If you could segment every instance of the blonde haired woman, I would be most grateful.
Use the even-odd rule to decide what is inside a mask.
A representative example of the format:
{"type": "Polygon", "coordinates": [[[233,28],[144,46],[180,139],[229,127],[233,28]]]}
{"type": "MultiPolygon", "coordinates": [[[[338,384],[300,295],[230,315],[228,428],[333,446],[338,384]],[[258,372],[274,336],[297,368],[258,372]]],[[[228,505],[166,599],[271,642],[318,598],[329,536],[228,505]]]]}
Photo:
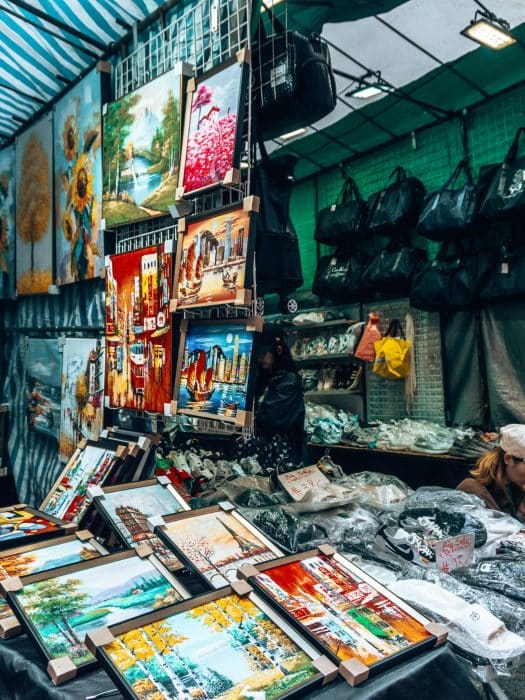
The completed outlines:
{"type": "Polygon", "coordinates": [[[489,508],[506,512],[521,521],[525,521],[525,425],[517,424],[511,424],[500,428],[500,446],[483,455],[477,462],[476,467],[471,472],[473,478],[467,478],[458,485],[457,489],[473,494],[481,498],[489,508]]]}

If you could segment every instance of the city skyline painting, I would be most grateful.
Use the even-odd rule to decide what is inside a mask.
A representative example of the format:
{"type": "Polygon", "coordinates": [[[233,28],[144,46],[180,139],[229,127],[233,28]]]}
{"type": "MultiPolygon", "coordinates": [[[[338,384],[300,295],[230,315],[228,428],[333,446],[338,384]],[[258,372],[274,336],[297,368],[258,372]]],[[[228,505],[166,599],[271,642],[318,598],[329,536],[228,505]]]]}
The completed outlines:
{"type": "Polygon", "coordinates": [[[8,602],[18,616],[24,620],[30,634],[48,659],[68,656],[78,668],[93,663],[95,659],[84,644],[85,633],[102,625],[115,624],[172,604],[187,597],[187,593],[179,584],[175,585],[157,567],[152,559],[126,555],[113,555],[91,562],[87,568],[85,563],[77,564],[59,570],[52,576],[33,575],[25,579],[23,587],[19,590],[8,594],[8,602]]]}
{"type": "Polygon", "coordinates": [[[94,502],[96,507],[107,520],[127,547],[136,547],[143,544],[148,544],[153,550],[155,554],[169,570],[175,570],[181,567],[180,563],[173,552],[166,547],[150,529],[147,520],[153,516],[162,516],[189,509],[189,507],[171,486],[164,486],[156,480],[122,486],[110,487],[104,490],[104,495],[95,497],[94,502]]]}
{"type": "Polygon", "coordinates": [[[98,277],[104,266],[104,237],[99,232],[102,210],[102,162],[101,111],[102,97],[101,74],[95,68],[67,93],[55,106],[54,119],[55,218],[55,227],[57,284],[61,285],[98,277]]]}
{"type": "Polygon", "coordinates": [[[16,224],[15,195],[15,148],[13,144],[0,150],[0,299],[13,298],[15,293],[15,228],[16,224]]]}
{"type": "Polygon", "coordinates": [[[211,512],[200,513],[196,510],[189,516],[182,516],[165,519],[165,524],[156,530],[165,542],[183,555],[187,560],[205,579],[213,588],[220,588],[235,580],[237,568],[245,564],[255,564],[282,556],[280,550],[269,542],[265,537],[238,514],[224,511],[219,507],[214,507],[211,512]]]}
{"type": "Polygon", "coordinates": [[[395,602],[375,589],[364,573],[355,567],[348,567],[335,558],[318,555],[311,556],[306,555],[301,560],[271,567],[248,579],[284,611],[324,648],[334,661],[339,662],[355,659],[368,666],[372,666],[424,642],[433,643],[433,638],[422,623],[395,602]]]}
{"type": "Polygon", "coordinates": [[[58,441],[59,437],[61,413],[60,406],[61,371],[62,358],[57,338],[42,339],[38,338],[28,338],[25,356],[25,364],[27,395],[27,417],[29,429],[50,437],[58,441]]]}
{"type": "Polygon", "coordinates": [[[53,123],[52,114],[50,113],[22,133],[16,140],[16,195],[17,199],[16,242],[16,290],[19,295],[48,293],[49,286],[53,284],[53,227],[52,223],[53,197],[53,123]]]}
{"type": "Polygon", "coordinates": [[[184,195],[220,184],[227,179],[233,169],[238,169],[240,164],[240,154],[243,131],[248,77],[248,66],[244,59],[239,63],[234,60],[196,79],[195,86],[188,99],[184,127],[184,141],[179,186],[184,188],[184,195]]]}
{"type": "Polygon", "coordinates": [[[196,599],[194,607],[179,612],[176,605],[164,614],[154,614],[155,622],[135,620],[125,625],[126,631],[116,633],[114,640],[97,649],[97,655],[114,678],[125,696],[137,700],[197,698],[212,700],[235,700],[245,698],[274,700],[291,697],[323,677],[312,662],[317,656],[316,652],[302,640],[255,595],[240,597],[227,589],[227,594],[216,595],[210,602],[209,596],[196,599]]]}
{"type": "Polygon", "coordinates": [[[172,290],[172,276],[173,266],[172,241],[163,244],[109,257],[106,270],[106,393],[110,407],[142,410],[164,414],[164,407],[171,402],[172,340],[171,316],[169,307],[172,290]]]}
{"type": "Polygon", "coordinates": [[[246,294],[252,283],[252,263],[253,251],[250,242],[250,213],[240,204],[230,210],[211,215],[198,220],[186,220],[184,232],[179,238],[178,260],[174,290],[178,309],[230,303],[247,303],[246,294]]]}
{"type": "Polygon", "coordinates": [[[256,332],[247,321],[193,322],[181,325],[181,340],[179,350],[178,367],[175,385],[178,389],[176,402],[177,412],[195,416],[200,416],[245,424],[241,418],[246,414],[251,414],[253,403],[251,388],[251,379],[253,360],[253,349],[256,336],[256,332]]]}
{"type": "Polygon", "coordinates": [[[179,171],[181,136],[181,103],[183,91],[183,75],[175,68],[106,106],[108,110],[104,116],[104,139],[103,162],[104,181],[103,214],[107,228],[169,212],[168,207],[175,202],[179,171]]]}
{"type": "Polygon", "coordinates": [[[81,439],[98,439],[103,427],[104,365],[104,339],[96,338],[66,338],[63,347],[61,393],[61,414],[59,448],[61,461],[68,461],[81,439]]]}

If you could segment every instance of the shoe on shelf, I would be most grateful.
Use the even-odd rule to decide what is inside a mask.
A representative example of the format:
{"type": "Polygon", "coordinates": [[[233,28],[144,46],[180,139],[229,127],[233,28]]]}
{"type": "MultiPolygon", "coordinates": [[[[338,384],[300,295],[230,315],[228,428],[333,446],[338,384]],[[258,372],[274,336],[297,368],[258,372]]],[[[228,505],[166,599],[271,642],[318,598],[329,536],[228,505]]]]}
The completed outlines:
{"type": "Polygon", "coordinates": [[[447,436],[441,436],[431,433],[430,433],[425,436],[419,436],[411,444],[410,449],[414,451],[429,454],[445,454],[449,452],[453,445],[453,440],[447,436]]]}

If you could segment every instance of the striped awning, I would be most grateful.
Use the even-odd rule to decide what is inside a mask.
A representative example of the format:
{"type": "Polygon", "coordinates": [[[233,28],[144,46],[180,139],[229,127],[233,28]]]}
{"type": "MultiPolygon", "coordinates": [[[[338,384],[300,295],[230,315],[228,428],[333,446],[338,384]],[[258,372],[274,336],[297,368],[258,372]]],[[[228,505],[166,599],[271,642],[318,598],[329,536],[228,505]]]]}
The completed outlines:
{"type": "Polygon", "coordinates": [[[34,113],[51,100],[81,73],[106,52],[109,45],[123,38],[136,22],[140,22],[157,9],[167,4],[162,0],[0,0],[0,144],[14,134],[34,113]]]}

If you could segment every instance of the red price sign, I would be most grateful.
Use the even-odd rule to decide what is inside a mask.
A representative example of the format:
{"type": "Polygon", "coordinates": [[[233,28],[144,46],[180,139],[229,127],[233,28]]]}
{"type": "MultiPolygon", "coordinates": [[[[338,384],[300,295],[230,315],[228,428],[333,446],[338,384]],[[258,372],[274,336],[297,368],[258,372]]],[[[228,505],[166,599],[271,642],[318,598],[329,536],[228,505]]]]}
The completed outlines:
{"type": "Polygon", "coordinates": [[[443,540],[435,542],[436,563],[437,568],[443,571],[448,572],[458,568],[467,566],[472,563],[475,539],[474,534],[470,533],[460,535],[443,540]]]}

